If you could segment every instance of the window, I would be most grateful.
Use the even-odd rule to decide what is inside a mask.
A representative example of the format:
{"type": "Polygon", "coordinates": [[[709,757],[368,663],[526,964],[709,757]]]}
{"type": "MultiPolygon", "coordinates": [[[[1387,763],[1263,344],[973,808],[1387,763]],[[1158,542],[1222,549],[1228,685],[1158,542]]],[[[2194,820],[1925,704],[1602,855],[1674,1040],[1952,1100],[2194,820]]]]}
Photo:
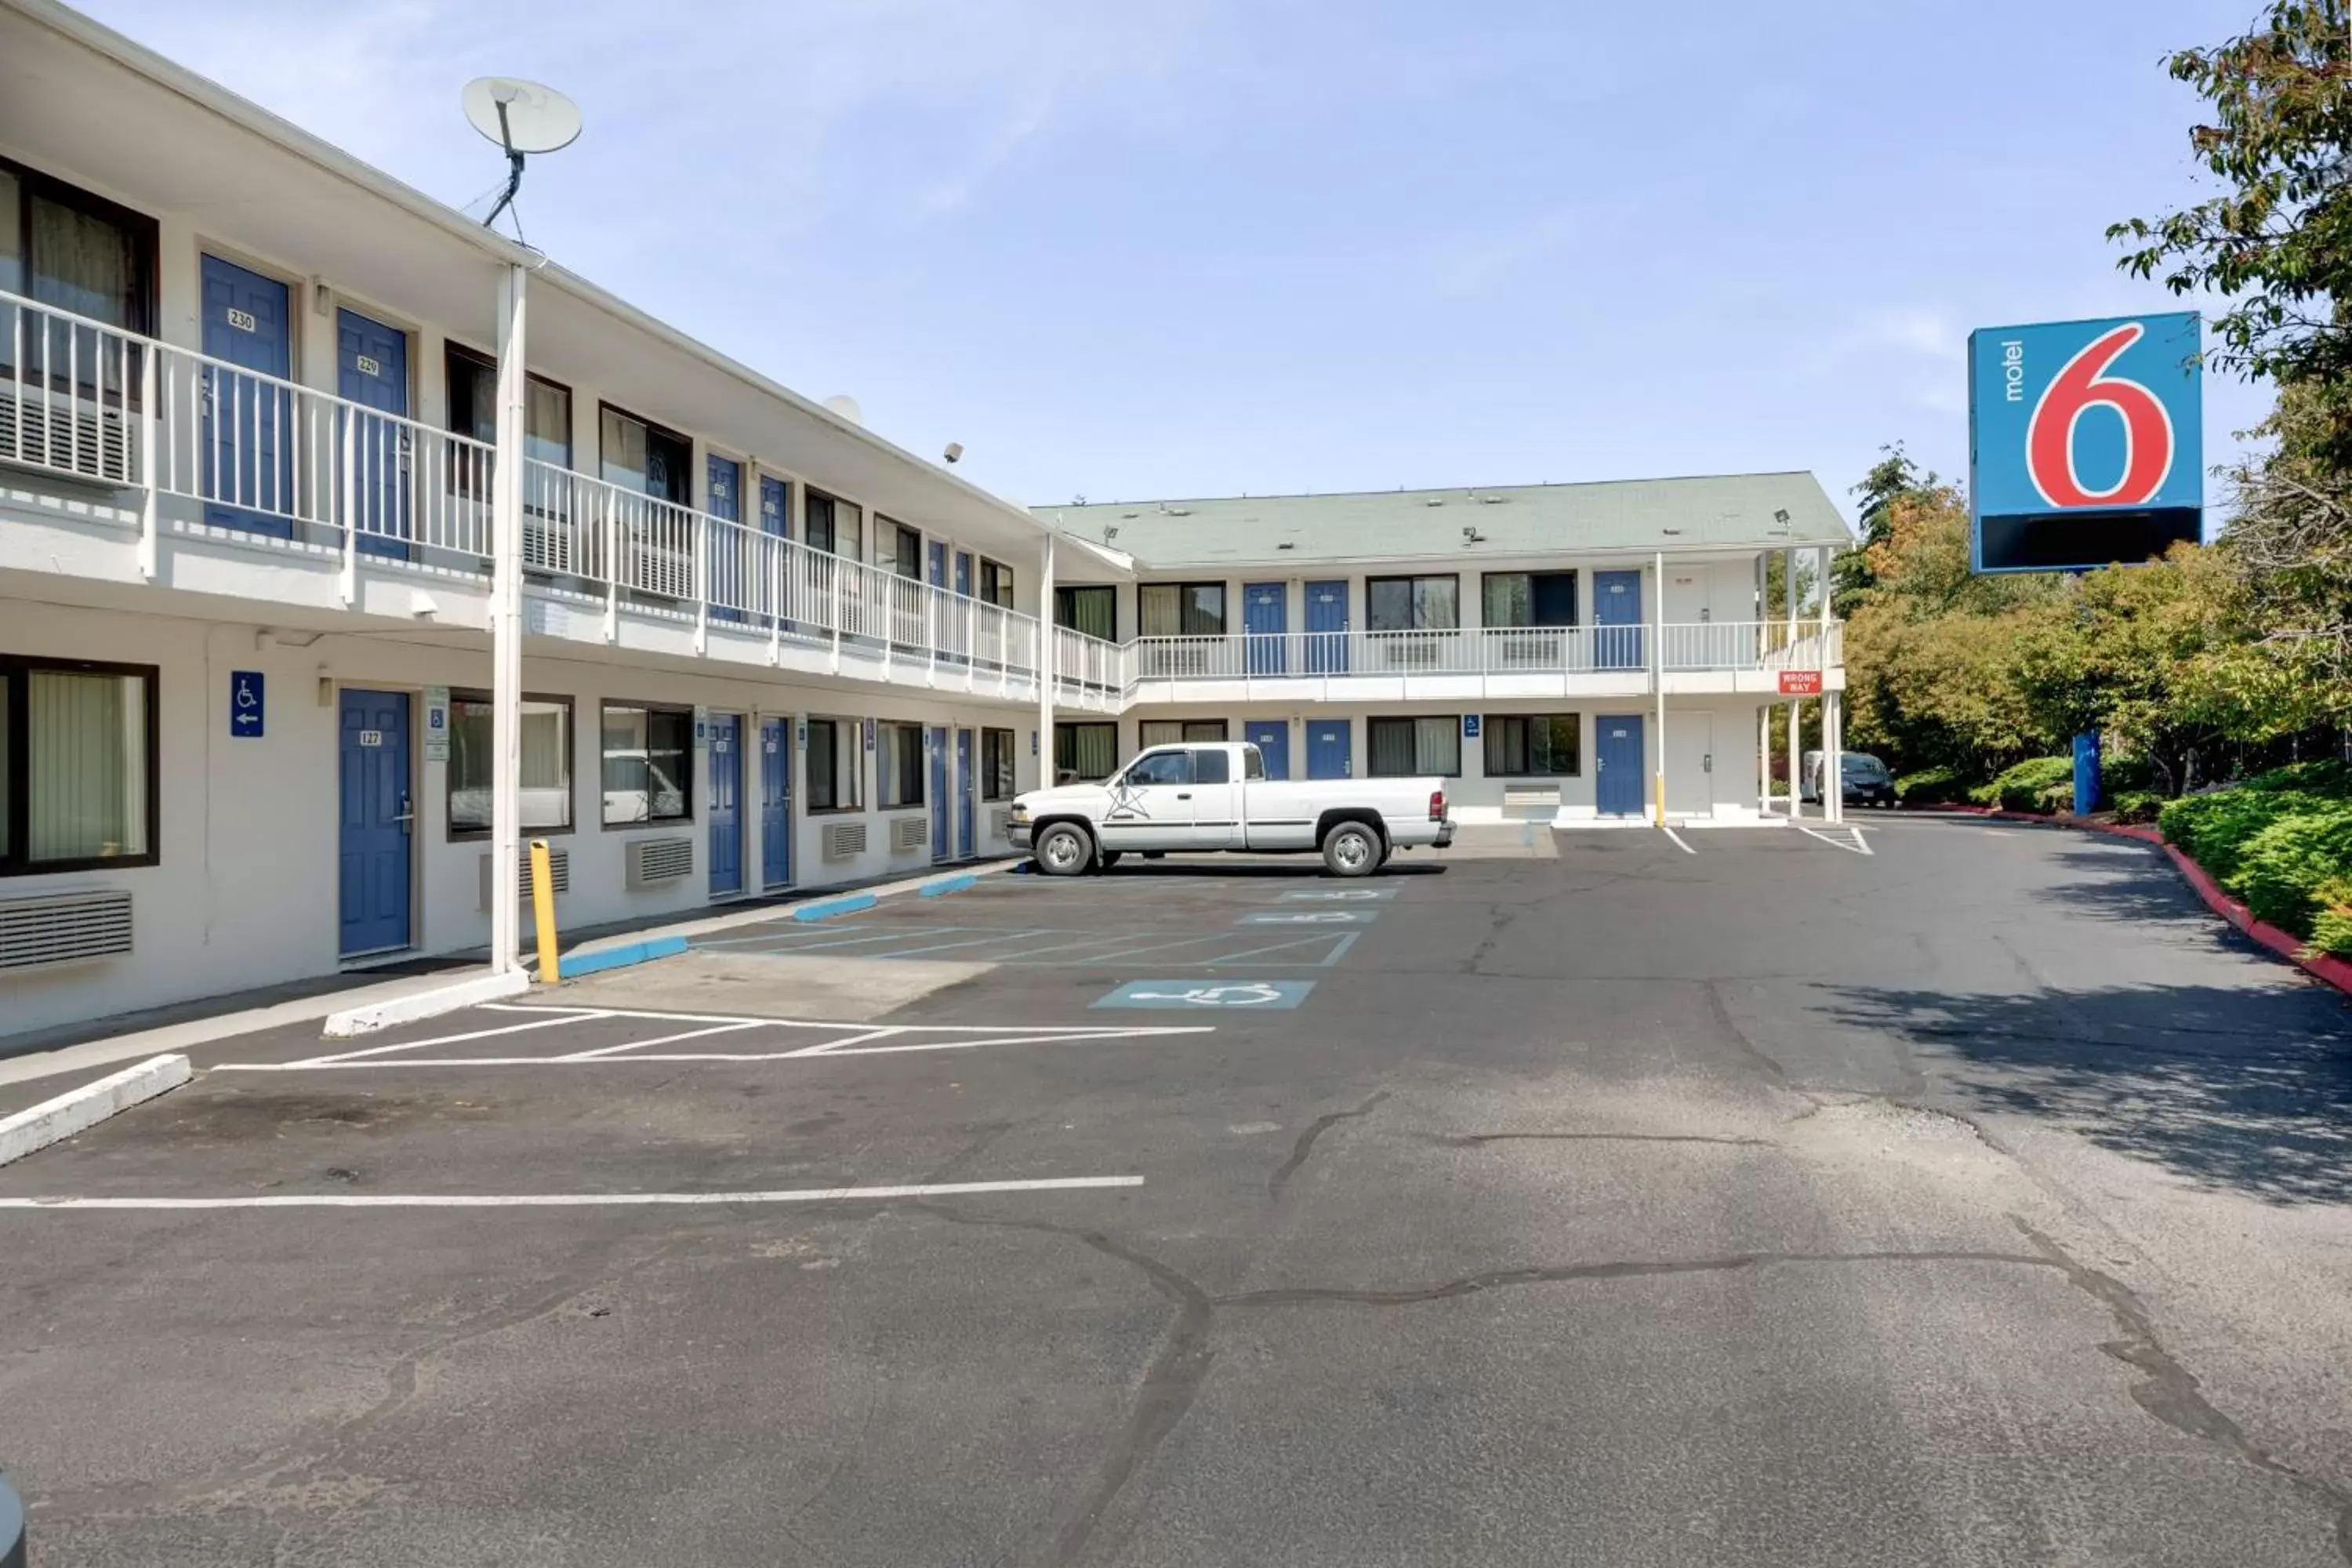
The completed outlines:
{"type": "Polygon", "coordinates": [[[1201,750],[1191,752],[1194,782],[1201,784],[1223,784],[1231,780],[1229,754],[1223,751],[1201,750]]]}
{"type": "Polygon", "coordinates": [[[605,405],[600,409],[601,478],[623,489],[685,507],[691,504],[691,440],[605,405]]]}
{"type": "MultiPolygon", "coordinates": [[[[154,221],[21,165],[0,159],[0,289],[140,334],[152,333],[156,241],[154,221]]],[[[16,332],[0,329],[0,363],[15,351],[16,332]]],[[[68,363],[61,353],[55,363],[62,371],[68,363]]]]}
{"type": "Polygon", "coordinates": [[[1483,577],[1482,624],[1489,627],[1561,627],[1577,626],[1577,575],[1573,571],[1548,573],[1489,573],[1483,577]]]}
{"type": "Polygon", "coordinates": [[[1371,631],[1450,630],[1459,626],[1459,578],[1454,575],[1370,578],[1366,584],[1368,624],[1371,631]]]}
{"type": "Polygon", "coordinates": [[[1406,718],[1374,718],[1368,721],[1370,755],[1369,775],[1376,777],[1420,776],[1426,775],[1458,776],[1461,773],[1460,716],[1406,718]]]}
{"type": "Polygon", "coordinates": [[[1192,753],[1178,749],[1147,753],[1139,757],[1125,773],[1125,783],[1131,786],[1183,785],[1193,783],[1192,753]]]}
{"type": "Polygon", "coordinates": [[[690,710],[606,702],[602,714],[603,823],[607,826],[685,820],[690,818],[693,716],[690,710]]]}
{"type": "Polygon", "coordinates": [[[1575,777],[1580,773],[1580,720],[1574,714],[1485,716],[1484,722],[1485,772],[1490,777],[1537,776],[1575,777]]]}
{"type": "Polygon", "coordinates": [[[1139,634],[1145,637],[1201,636],[1223,636],[1226,623],[1225,584],[1219,583],[1143,584],[1139,589],[1139,634]]]}
{"type": "MultiPolygon", "coordinates": [[[[497,367],[495,360],[452,342],[446,346],[447,428],[452,432],[494,447],[497,437],[497,367]]],[[[526,378],[525,455],[560,468],[570,468],[572,455],[572,395],[569,388],[533,374],[526,378]]]]}
{"type": "Polygon", "coordinates": [[[0,875],[157,864],[158,749],[157,671],[152,668],[0,657],[0,875]]]}
{"type": "Polygon", "coordinates": [[[1227,723],[1222,720],[1156,720],[1140,721],[1139,741],[1141,747],[1205,742],[1222,742],[1227,739],[1227,723]]]}
{"type": "Polygon", "coordinates": [[[923,805],[925,773],[922,727],[914,723],[889,722],[879,725],[881,806],[887,810],[923,805]]]}
{"type": "Polygon", "coordinates": [[[999,729],[983,729],[982,732],[981,777],[982,797],[988,801],[1007,800],[1015,795],[1016,739],[1014,731],[999,729]]]}
{"type": "Polygon", "coordinates": [[[1010,568],[982,557],[980,563],[980,591],[978,596],[982,601],[1011,609],[1014,604],[1013,574],[1010,568]]]}
{"type": "Polygon", "coordinates": [[[1249,744],[1244,748],[1244,775],[1246,780],[1255,781],[1265,779],[1266,775],[1263,755],[1258,747],[1249,744]]]}
{"type": "Polygon", "coordinates": [[[1055,763],[1057,781],[1064,776],[1089,782],[1105,780],[1118,771],[1118,739],[1117,723],[1109,721],[1057,721],[1055,727],[1055,763]]]}
{"type": "MultiPolygon", "coordinates": [[[[520,826],[527,831],[564,831],[572,827],[572,705],[569,698],[525,696],[520,710],[521,749],[520,786],[520,826]]],[[[494,707],[489,696],[480,693],[452,693],[450,704],[450,749],[446,778],[449,834],[454,837],[492,831],[494,707]]]]}
{"type": "Polygon", "coordinates": [[[860,725],[856,720],[813,718],[807,722],[806,783],[811,812],[849,812],[863,809],[863,775],[860,725]]]}
{"type": "Polygon", "coordinates": [[[920,535],[914,530],[887,519],[877,519],[883,547],[887,553],[885,563],[899,577],[919,581],[922,576],[922,553],[920,535]]]}
{"type": "Polygon", "coordinates": [[[1107,641],[1117,641],[1116,589],[1107,585],[1057,586],[1055,591],[1055,618],[1057,625],[1107,641]]]}
{"type": "Polygon", "coordinates": [[[812,489],[805,491],[804,510],[808,544],[814,549],[855,559],[859,558],[862,551],[861,515],[857,507],[812,489]]]}

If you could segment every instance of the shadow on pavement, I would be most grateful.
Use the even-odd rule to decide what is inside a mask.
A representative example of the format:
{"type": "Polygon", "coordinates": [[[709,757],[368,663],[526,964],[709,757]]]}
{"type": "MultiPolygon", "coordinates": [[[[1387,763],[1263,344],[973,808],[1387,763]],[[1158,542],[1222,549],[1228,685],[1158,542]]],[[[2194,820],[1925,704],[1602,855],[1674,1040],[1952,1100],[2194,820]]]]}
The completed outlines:
{"type": "Polygon", "coordinates": [[[1959,1089],[1989,1109],[2043,1117],[2105,1149],[2150,1161],[2203,1186],[2242,1193],[2282,1205],[2352,1200],[2352,1014],[2334,994],[2315,987],[2260,990],[2211,986],[2099,989],[2030,994],[1957,994],[1927,990],[1845,988],[1829,1010],[1843,1024],[1912,1041],[1937,1055],[1951,1069],[1959,1089]]]}

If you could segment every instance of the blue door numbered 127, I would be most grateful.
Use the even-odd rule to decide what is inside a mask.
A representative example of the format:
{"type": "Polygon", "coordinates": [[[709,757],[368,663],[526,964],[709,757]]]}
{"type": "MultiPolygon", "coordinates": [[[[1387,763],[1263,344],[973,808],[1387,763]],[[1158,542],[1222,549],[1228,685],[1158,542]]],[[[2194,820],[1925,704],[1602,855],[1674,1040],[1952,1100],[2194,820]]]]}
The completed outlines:
{"type": "Polygon", "coordinates": [[[1351,749],[1352,720],[1310,720],[1307,723],[1307,775],[1310,780],[1345,779],[1352,776],[1351,749]]]}
{"type": "Polygon", "coordinates": [[[708,731],[709,877],[709,890],[714,896],[741,892],[743,884],[742,843],[740,800],[742,774],[740,719],[734,714],[710,715],[708,731]]]}
{"type": "Polygon", "coordinates": [[[793,831],[790,793],[793,756],[790,747],[790,726],[785,720],[771,718],[761,721],[760,752],[761,803],[762,886],[771,890],[788,886],[791,880],[791,839],[793,831]]]}
{"type": "Polygon", "coordinates": [[[1641,715],[1601,715],[1594,720],[1598,739],[1597,750],[1596,811],[1601,816],[1637,816],[1644,815],[1645,795],[1643,721],[1641,715]]]}
{"type": "Polygon", "coordinates": [[[1250,675],[1276,675],[1286,672],[1286,586],[1285,583],[1245,584],[1243,591],[1247,652],[1246,668],[1250,675]]]}
{"type": "Polygon", "coordinates": [[[948,785],[949,732],[945,727],[931,727],[924,731],[930,805],[932,858],[938,862],[950,858],[952,802],[948,785]]]}
{"type": "Polygon", "coordinates": [[[201,257],[202,346],[206,356],[237,369],[205,366],[201,392],[203,433],[197,463],[206,525],[290,538],[296,506],[293,481],[295,406],[285,382],[290,372],[290,316],[288,286],[209,254],[201,257]]]}
{"type": "Polygon", "coordinates": [[[1247,721],[1243,728],[1244,742],[1256,746],[1261,753],[1267,779],[1271,781],[1286,781],[1289,776],[1287,755],[1288,724],[1286,721],[1247,721]]]}
{"type": "Polygon", "coordinates": [[[411,852],[414,815],[410,789],[409,694],[346,688],[341,691],[339,713],[339,952],[345,959],[411,946],[411,852]]]}
{"type": "Polygon", "coordinates": [[[410,507],[413,440],[406,420],[409,409],[408,338],[405,332],[345,308],[337,310],[339,395],[370,413],[342,416],[358,421],[347,433],[345,447],[352,469],[338,506],[356,506],[357,550],[366,554],[408,559],[414,532],[410,507]]]}

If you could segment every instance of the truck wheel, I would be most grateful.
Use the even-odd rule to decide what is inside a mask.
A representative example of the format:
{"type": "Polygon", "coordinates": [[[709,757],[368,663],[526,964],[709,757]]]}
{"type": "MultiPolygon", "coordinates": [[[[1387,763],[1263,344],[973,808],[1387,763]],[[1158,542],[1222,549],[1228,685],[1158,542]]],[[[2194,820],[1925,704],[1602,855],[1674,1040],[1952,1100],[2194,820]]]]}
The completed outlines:
{"type": "Polygon", "coordinates": [[[1072,877],[1085,874],[1095,859],[1094,847],[1087,834],[1067,823],[1050,826],[1038,839],[1032,856],[1040,870],[1049,876],[1072,877]]]}
{"type": "Polygon", "coordinates": [[[1106,871],[1115,867],[1120,860],[1124,852],[1105,850],[1100,856],[1099,860],[1100,868],[1106,871]]]}
{"type": "Polygon", "coordinates": [[[1384,859],[1384,848],[1379,834],[1362,823],[1349,821],[1336,825],[1325,835],[1320,851],[1327,868],[1334,877],[1359,878],[1371,874],[1384,859]]]}

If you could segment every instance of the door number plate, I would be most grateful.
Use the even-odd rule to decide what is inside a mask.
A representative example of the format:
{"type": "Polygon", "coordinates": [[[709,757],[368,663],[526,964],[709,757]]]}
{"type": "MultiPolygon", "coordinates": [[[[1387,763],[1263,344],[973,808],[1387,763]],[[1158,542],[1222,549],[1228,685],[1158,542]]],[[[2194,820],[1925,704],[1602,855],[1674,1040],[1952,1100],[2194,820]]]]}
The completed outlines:
{"type": "Polygon", "coordinates": [[[357,742],[362,748],[377,748],[383,745],[383,732],[375,730],[363,730],[358,732],[357,742]]]}
{"type": "Polygon", "coordinates": [[[257,321],[252,313],[235,308],[229,308],[226,312],[227,324],[235,330],[250,332],[257,331],[257,321]]]}
{"type": "Polygon", "coordinates": [[[381,363],[368,355],[356,355],[356,366],[361,374],[370,376],[380,376],[383,373],[381,363]]]}

